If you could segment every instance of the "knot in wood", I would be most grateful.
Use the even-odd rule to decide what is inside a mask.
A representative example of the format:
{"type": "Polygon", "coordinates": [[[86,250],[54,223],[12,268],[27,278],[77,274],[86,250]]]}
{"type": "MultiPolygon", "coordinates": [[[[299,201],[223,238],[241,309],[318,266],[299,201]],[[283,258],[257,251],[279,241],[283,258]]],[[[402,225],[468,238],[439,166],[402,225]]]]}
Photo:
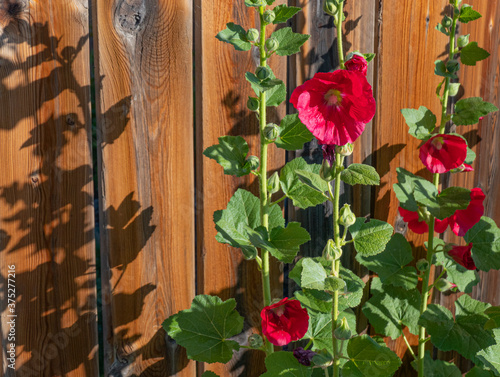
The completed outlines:
{"type": "Polygon", "coordinates": [[[5,5],[6,7],[6,13],[10,16],[14,18],[18,17],[23,11],[25,9],[26,5],[24,1],[14,0],[10,0],[12,1],[7,1],[5,5]]]}
{"type": "Polygon", "coordinates": [[[136,33],[141,30],[143,25],[146,14],[146,5],[144,0],[119,0],[117,3],[115,13],[115,26],[121,30],[126,33],[136,33]]]}

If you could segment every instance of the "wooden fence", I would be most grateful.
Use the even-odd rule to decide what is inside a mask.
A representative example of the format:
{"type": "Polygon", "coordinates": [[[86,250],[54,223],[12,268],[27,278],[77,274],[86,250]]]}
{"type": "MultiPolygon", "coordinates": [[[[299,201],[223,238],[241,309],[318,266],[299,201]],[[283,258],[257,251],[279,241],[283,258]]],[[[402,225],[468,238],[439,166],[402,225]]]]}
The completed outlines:
{"type": "MultiPolygon", "coordinates": [[[[4,376],[99,376],[99,368],[104,376],[199,376],[206,368],[225,376],[257,376],[262,370],[263,355],[250,351],[241,352],[232,364],[207,366],[187,361],[184,351],[171,342],[160,327],[164,318],[188,306],[197,292],[237,298],[239,311],[247,316],[246,335],[258,324],[261,300],[257,266],[243,261],[238,252],[216,242],[212,213],[224,207],[237,187],[256,189],[255,179],[224,176],[221,168],[201,155],[220,135],[245,135],[256,155],[258,126],[255,117],[245,109],[250,89],[243,74],[256,68],[250,53],[239,53],[213,38],[230,20],[251,28],[257,21],[240,0],[91,0],[11,0],[0,0],[0,296],[2,352],[0,366],[4,376]],[[10,308],[7,300],[8,270],[14,266],[17,299],[15,304],[16,372],[9,368],[7,358],[10,308]],[[97,141],[99,222],[96,226],[92,148],[92,123],[94,111],[97,122],[97,141]],[[99,366],[98,308],[102,308],[103,363],[99,366]],[[100,282],[97,276],[95,228],[100,236],[100,282]],[[95,85],[96,108],[91,108],[92,81],[95,85]]],[[[409,137],[399,109],[423,105],[439,113],[439,103],[434,93],[439,80],[433,73],[433,61],[443,54],[447,38],[433,29],[442,17],[447,0],[347,0],[344,48],[378,53],[368,72],[378,105],[376,118],[355,146],[354,162],[371,162],[383,176],[378,189],[345,190],[344,199],[353,202],[358,215],[371,215],[394,224],[399,232],[407,231],[397,215],[397,201],[391,190],[397,166],[423,173],[417,154],[417,143],[409,137]]],[[[291,89],[317,72],[336,69],[335,30],[331,18],[323,14],[321,0],[289,0],[289,4],[304,8],[292,26],[312,36],[300,54],[290,58],[274,57],[270,63],[279,78],[287,78],[291,89]]],[[[468,1],[485,16],[462,29],[492,53],[490,58],[473,68],[463,67],[459,72],[467,96],[479,96],[500,105],[500,0],[468,1]]],[[[499,120],[498,112],[465,133],[478,155],[474,172],[452,176],[447,183],[481,187],[487,195],[486,214],[500,223],[499,120]]],[[[289,206],[285,209],[288,218],[298,219],[312,232],[312,241],[302,250],[306,255],[319,254],[330,232],[327,206],[300,212],[289,206]]],[[[473,296],[500,306],[499,272],[483,273],[473,296]]],[[[314,162],[322,156],[315,143],[288,156],[274,148],[270,155],[272,169],[279,169],[287,159],[299,154],[314,162]]],[[[270,115],[277,119],[292,110],[283,105],[270,115]]],[[[283,295],[283,280],[273,284],[274,297],[283,295]]],[[[369,279],[349,255],[344,262],[369,279]]],[[[399,342],[389,342],[402,357],[407,349],[399,342]]],[[[454,295],[434,298],[450,308],[454,295]]],[[[412,375],[408,362],[399,375],[412,375]]],[[[409,235],[417,247],[424,239],[409,235]]]]}

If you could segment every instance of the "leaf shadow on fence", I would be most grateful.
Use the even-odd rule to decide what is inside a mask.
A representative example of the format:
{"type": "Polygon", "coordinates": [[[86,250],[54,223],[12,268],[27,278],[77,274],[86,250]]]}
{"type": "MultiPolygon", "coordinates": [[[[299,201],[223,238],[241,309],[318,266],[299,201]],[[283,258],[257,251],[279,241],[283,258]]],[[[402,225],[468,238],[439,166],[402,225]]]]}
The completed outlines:
{"type": "MultiPolygon", "coordinates": [[[[0,291],[7,292],[8,284],[7,265],[16,265],[16,344],[17,356],[16,373],[23,376],[66,375],[78,371],[79,375],[98,376],[97,306],[96,267],[94,256],[95,233],[94,216],[91,115],[90,108],[90,84],[86,74],[76,67],[78,61],[87,67],[89,35],[82,35],[75,45],[68,44],[66,35],[52,36],[49,23],[27,21],[24,3],[8,2],[0,10],[0,95],[3,100],[0,109],[0,131],[4,137],[3,145],[8,146],[10,154],[4,164],[14,167],[15,174],[3,176],[0,186],[0,258],[3,267],[0,276],[0,291]]],[[[143,310],[144,297],[155,288],[147,285],[130,295],[118,295],[114,298],[123,306],[143,310]]],[[[100,129],[107,144],[111,144],[124,132],[125,122],[122,127],[105,127],[100,129]]],[[[152,208],[140,210],[136,206],[140,223],[150,220],[152,208]]],[[[126,233],[131,228],[119,226],[136,220],[120,217],[114,230],[126,233]]],[[[127,256],[129,263],[138,255],[144,245],[138,242],[127,256]]],[[[107,111],[122,111],[131,97],[119,101],[107,111]]],[[[2,323],[1,337],[4,350],[9,342],[6,324],[2,323]]],[[[3,296],[0,305],[1,313],[6,313],[9,301],[3,296]]],[[[134,320],[132,314],[123,321],[134,320]]]]}

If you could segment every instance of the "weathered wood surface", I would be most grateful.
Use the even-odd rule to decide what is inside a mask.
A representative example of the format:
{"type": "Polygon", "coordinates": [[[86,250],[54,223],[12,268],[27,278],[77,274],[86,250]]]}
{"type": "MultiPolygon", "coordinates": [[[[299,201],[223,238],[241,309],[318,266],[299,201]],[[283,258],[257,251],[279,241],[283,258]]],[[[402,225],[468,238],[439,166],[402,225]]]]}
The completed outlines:
{"type": "Polygon", "coordinates": [[[0,4],[0,159],[2,166],[0,177],[0,294],[2,357],[11,342],[7,337],[9,331],[7,302],[8,284],[14,284],[16,289],[15,330],[17,356],[15,372],[3,363],[1,376],[67,376],[82,377],[98,375],[96,289],[91,141],[90,87],[88,11],[86,1],[53,0],[49,5],[41,2],[2,0],[0,4]],[[15,278],[8,282],[8,268],[15,264],[15,278]]]}
{"type": "Polygon", "coordinates": [[[192,60],[192,3],[187,0],[162,0],[148,1],[120,0],[116,1],[93,1],[96,62],[97,111],[99,151],[99,177],[103,298],[104,346],[104,375],[109,376],[194,376],[196,365],[186,359],[185,351],[168,341],[161,326],[163,321],[172,314],[189,307],[195,293],[194,254],[195,250],[194,221],[193,99],[192,60]]]}
{"type": "MultiPolygon", "coordinates": [[[[197,227],[197,293],[217,294],[224,299],[236,297],[238,312],[246,318],[244,332],[241,336],[242,342],[260,326],[260,312],[263,306],[261,278],[255,262],[244,260],[240,251],[219,243],[215,239],[216,232],[213,221],[213,211],[224,209],[237,188],[246,188],[258,196],[258,181],[253,177],[237,178],[225,175],[218,164],[202,155],[204,149],[218,142],[217,138],[226,135],[242,135],[250,145],[250,155],[259,156],[258,120],[246,107],[248,96],[255,96],[244,76],[247,71],[254,72],[258,64],[258,51],[238,52],[231,46],[217,40],[215,36],[229,22],[240,24],[246,29],[258,26],[258,15],[254,8],[247,8],[242,1],[215,1],[195,0],[195,79],[197,84],[196,95],[196,159],[197,173],[196,205],[197,227]]],[[[199,371],[212,370],[222,376],[237,375],[257,376],[265,371],[263,353],[256,351],[242,351],[228,364],[200,365],[199,371]]],[[[269,152],[269,169],[274,170],[284,165],[285,152],[271,146],[269,152]]],[[[278,78],[286,80],[286,58],[275,56],[268,62],[278,78]]],[[[281,266],[275,263],[272,284],[272,298],[283,297],[282,280],[278,281],[281,266]]],[[[278,122],[285,113],[285,106],[281,105],[278,109],[268,109],[268,122],[278,122]]],[[[277,1],[275,6],[285,2],[277,1]]],[[[267,28],[270,34],[272,25],[267,28]]]]}

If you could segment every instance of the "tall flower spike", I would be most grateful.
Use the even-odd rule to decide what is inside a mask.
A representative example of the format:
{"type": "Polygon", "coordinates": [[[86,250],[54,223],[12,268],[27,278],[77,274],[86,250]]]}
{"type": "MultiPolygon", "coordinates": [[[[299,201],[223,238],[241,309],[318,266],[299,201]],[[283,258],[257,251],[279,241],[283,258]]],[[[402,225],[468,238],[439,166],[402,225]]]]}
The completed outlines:
{"type": "Polygon", "coordinates": [[[354,142],[363,132],[366,124],[374,117],[376,104],[372,92],[372,88],[362,73],[355,71],[337,70],[329,73],[316,73],[314,77],[295,89],[291,96],[290,101],[298,111],[300,119],[318,140],[320,144],[337,145],[343,145],[354,142]]]}
{"type": "Polygon", "coordinates": [[[462,165],[466,159],[467,153],[467,144],[465,140],[458,136],[443,134],[439,134],[429,139],[420,149],[419,156],[422,162],[431,173],[445,173],[462,165]]]}

